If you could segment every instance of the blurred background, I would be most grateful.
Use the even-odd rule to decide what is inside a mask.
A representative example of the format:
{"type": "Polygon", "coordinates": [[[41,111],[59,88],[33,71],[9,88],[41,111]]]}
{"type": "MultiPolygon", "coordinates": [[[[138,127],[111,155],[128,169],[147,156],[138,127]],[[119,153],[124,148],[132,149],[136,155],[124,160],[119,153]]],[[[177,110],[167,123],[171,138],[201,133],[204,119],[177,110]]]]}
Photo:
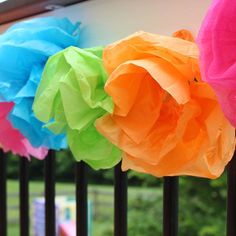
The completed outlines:
{"type": "MultiPolygon", "coordinates": [[[[200,178],[184,177],[180,177],[180,204],[179,208],[180,226],[179,236],[219,236],[224,235],[225,230],[226,208],[226,175],[224,174],[221,178],[212,181],[200,178]]],[[[134,236],[154,236],[161,235],[162,229],[162,179],[157,178],[147,175],[129,171],[128,176],[129,180],[128,199],[128,225],[129,235],[134,236]]],[[[91,221],[90,226],[93,236],[113,236],[113,169],[105,171],[95,171],[89,170],[89,185],[88,196],[92,206],[90,213],[91,221]]],[[[19,235],[18,212],[19,201],[18,196],[18,167],[19,157],[9,154],[7,171],[9,180],[8,183],[8,206],[9,236],[19,235]]],[[[65,196],[73,198],[75,192],[74,177],[74,168],[75,162],[69,151],[57,152],[56,165],[56,177],[57,183],[56,188],[57,196],[65,196]]],[[[33,204],[36,198],[43,196],[44,189],[43,178],[43,162],[32,159],[30,165],[30,192],[31,216],[31,230],[33,233],[33,204]]]]}

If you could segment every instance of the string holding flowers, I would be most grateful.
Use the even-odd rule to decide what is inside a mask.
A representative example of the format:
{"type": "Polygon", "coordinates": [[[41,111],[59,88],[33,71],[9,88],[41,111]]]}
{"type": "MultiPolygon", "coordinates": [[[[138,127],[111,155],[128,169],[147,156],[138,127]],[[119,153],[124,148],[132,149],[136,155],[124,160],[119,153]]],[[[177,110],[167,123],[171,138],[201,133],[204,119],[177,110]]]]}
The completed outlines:
{"type": "Polygon", "coordinates": [[[56,135],[49,131],[47,128],[43,127],[43,123],[38,120],[34,115],[32,110],[32,106],[36,90],[45,64],[48,58],[52,55],[71,45],[78,46],[78,37],[77,33],[79,24],[73,24],[67,18],[59,19],[50,17],[48,18],[39,18],[15,24],[7,30],[4,34],[0,36],[0,59],[1,63],[0,68],[0,100],[7,102],[14,102],[14,105],[8,117],[14,127],[18,129],[29,141],[34,147],[45,147],[51,149],[58,149],[67,147],[64,134],[56,135]]]}
{"type": "MultiPolygon", "coordinates": [[[[124,152],[122,163],[123,170],[131,169],[151,174],[158,177],[163,176],[188,175],[211,178],[216,178],[223,172],[224,168],[232,157],[235,145],[234,129],[226,119],[221,111],[216,97],[210,86],[201,80],[198,64],[199,51],[196,44],[187,40],[141,32],[137,33],[110,45],[105,48],[103,58],[105,67],[109,74],[109,78],[105,86],[105,90],[113,99],[115,106],[114,113],[106,115],[96,121],[96,129],[124,152]]],[[[181,35],[181,38],[186,36],[186,33],[176,32],[175,36],[181,35]]]]}
{"type": "Polygon", "coordinates": [[[110,168],[117,164],[121,158],[120,150],[113,145],[100,134],[97,131],[93,125],[96,119],[107,113],[112,113],[114,105],[111,99],[104,91],[104,85],[107,79],[107,75],[103,67],[102,56],[103,49],[99,48],[81,49],[73,47],[69,47],[50,58],[47,63],[39,86],[35,98],[33,109],[36,117],[48,125],[45,126],[56,133],[66,133],[69,147],[77,161],[83,160],[88,164],[95,169],[106,168],[110,168]]]}

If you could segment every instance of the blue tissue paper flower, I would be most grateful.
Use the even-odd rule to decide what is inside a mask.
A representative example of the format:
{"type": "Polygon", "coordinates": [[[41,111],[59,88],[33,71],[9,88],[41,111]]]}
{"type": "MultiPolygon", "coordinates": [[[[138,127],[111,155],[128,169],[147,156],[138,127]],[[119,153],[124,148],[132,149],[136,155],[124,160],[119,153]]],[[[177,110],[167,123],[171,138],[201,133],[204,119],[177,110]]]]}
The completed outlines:
{"type": "Polygon", "coordinates": [[[14,107],[8,118],[14,127],[18,129],[30,142],[33,146],[37,147],[42,146],[51,149],[58,149],[66,147],[66,140],[65,135],[56,135],[43,126],[45,125],[35,117],[32,110],[32,106],[35,94],[45,65],[49,57],[69,46],[78,46],[78,34],[79,23],[75,24],[71,23],[67,18],[60,19],[51,17],[46,18],[39,18],[18,23],[9,28],[4,34],[0,35],[0,101],[11,101],[15,103],[14,107]]]}

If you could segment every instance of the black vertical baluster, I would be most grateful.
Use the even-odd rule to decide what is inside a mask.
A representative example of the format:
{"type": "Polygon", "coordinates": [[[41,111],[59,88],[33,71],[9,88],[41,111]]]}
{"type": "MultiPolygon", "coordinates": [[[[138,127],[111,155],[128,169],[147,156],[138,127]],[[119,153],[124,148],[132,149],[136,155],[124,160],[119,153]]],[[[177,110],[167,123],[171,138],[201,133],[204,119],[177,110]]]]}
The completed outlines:
{"type": "Polygon", "coordinates": [[[7,195],[6,188],[6,167],[7,169],[6,160],[7,156],[4,154],[2,150],[0,150],[0,235],[2,236],[6,236],[7,234],[7,200],[6,193],[7,195]]]}
{"type": "Polygon", "coordinates": [[[87,236],[88,234],[88,215],[87,208],[88,210],[87,191],[87,168],[86,164],[82,161],[76,163],[76,235],[79,236],[87,236]]]}
{"type": "Polygon", "coordinates": [[[236,151],[231,161],[228,166],[228,187],[227,192],[228,190],[227,197],[227,236],[232,236],[236,235],[236,151]]]}
{"type": "Polygon", "coordinates": [[[19,172],[20,176],[20,235],[23,236],[28,236],[29,234],[29,196],[28,175],[29,161],[25,158],[20,158],[20,168],[19,172]]]}
{"type": "Polygon", "coordinates": [[[177,236],[178,234],[178,177],[164,177],[164,190],[163,209],[163,236],[177,236]]]}
{"type": "Polygon", "coordinates": [[[114,228],[115,236],[127,236],[127,172],[122,172],[121,169],[121,163],[119,163],[115,168],[115,183],[114,196],[115,194],[114,205],[115,209],[114,216],[114,228]]]}
{"type": "Polygon", "coordinates": [[[55,228],[55,151],[50,150],[45,160],[45,209],[45,236],[52,236],[56,235],[55,228]]]}

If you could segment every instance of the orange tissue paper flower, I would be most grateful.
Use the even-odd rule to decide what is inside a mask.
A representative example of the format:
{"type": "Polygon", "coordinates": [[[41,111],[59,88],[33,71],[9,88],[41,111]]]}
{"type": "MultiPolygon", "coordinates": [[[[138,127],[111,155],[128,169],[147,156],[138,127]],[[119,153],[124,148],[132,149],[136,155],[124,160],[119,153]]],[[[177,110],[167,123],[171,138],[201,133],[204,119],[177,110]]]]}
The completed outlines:
{"type": "Polygon", "coordinates": [[[115,106],[114,113],[105,115],[96,121],[96,129],[111,142],[123,150],[122,170],[130,169],[151,174],[158,177],[164,176],[187,175],[211,178],[216,178],[223,172],[224,168],[232,157],[235,145],[235,136],[234,129],[223,115],[216,97],[210,86],[201,80],[198,63],[199,51],[197,45],[193,42],[193,38],[188,31],[176,32],[172,37],[151,34],[143,32],[139,32],[106,47],[103,56],[105,67],[109,74],[109,78],[105,86],[105,90],[113,99],[115,106]]]}

